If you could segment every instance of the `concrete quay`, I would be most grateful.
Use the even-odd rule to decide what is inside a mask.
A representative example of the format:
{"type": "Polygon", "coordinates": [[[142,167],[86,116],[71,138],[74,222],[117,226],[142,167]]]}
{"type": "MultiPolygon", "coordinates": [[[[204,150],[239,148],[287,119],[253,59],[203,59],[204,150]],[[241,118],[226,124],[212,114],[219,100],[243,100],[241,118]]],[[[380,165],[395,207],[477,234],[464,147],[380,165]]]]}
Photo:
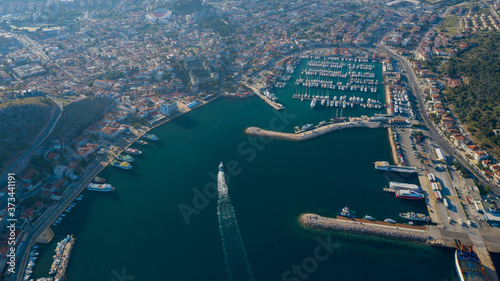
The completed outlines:
{"type": "Polygon", "coordinates": [[[270,99],[261,93],[257,88],[246,83],[243,83],[245,86],[252,90],[255,94],[256,95],[263,100],[272,107],[276,110],[283,110],[284,108],[284,106],[270,99]]]}
{"type": "Polygon", "coordinates": [[[247,135],[267,138],[284,140],[293,141],[303,141],[317,137],[333,131],[335,131],[350,128],[357,128],[361,127],[372,128],[383,128],[384,126],[381,122],[362,121],[358,121],[356,122],[350,122],[334,123],[318,127],[308,131],[304,131],[297,133],[286,133],[274,131],[267,130],[256,127],[249,127],[244,131],[247,135]]]}
{"type": "Polygon", "coordinates": [[[301,225],[309,229],[323,231],[336,231],[348,233],[352,233],[393,239],[424,243],[430,243],[430,239],[429,232],[425,226],[416,226],[401,224],[395,224],[379,221],[372,221],[363,219],[338,217],[334,218],[323,217],[316,214],[306,213],[299,216],[298,220],[301,225]]]}

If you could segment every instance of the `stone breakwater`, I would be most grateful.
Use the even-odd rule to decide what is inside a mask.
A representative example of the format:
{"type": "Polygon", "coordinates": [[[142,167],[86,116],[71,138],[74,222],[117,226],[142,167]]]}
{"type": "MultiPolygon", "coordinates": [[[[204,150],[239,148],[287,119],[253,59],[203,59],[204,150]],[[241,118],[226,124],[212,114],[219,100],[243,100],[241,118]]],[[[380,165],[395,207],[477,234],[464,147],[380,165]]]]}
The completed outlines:
{"type": "Polygon", "coordinates": [[[392,224],[384,222],[372,221],[361,219],[332,218],[324,217],[314,214],[307,213],[299,216],[298,221],[304,227],[308,229],[324,231],[335,231],[347,233],[352,233],[387,238],[391,239],[418,242],[429,242],[430,237],[426,227],[420,226],[414,226],[398,224],[392,224]]]}
{"type": "Polygon", "coordinates": [[[322,126],[316,127],[311,130],[307,131],[303,131],[298,133],[286,133],[274,131],[267,130],[256,127],[249,127],[244,131],[247,135],[267,138],[284,140],[293,141],[303,141],[317,137],[333,131],[345,129],[350,128],[357,128],[361,127],[372,128],[383,128],[384,126],[381,122],[363,121],[356,121],[354,122],[350,122],[334,123],[322,126]]]}

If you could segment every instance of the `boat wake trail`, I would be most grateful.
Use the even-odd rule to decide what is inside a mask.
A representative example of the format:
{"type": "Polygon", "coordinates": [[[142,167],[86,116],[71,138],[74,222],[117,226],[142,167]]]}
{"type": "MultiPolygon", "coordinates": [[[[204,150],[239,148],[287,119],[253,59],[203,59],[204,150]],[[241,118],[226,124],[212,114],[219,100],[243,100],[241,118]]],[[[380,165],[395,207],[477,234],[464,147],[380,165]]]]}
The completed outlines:
{"type": "Polygon", "coordinates": [[[224,171],[219,171],[218,178],[218,211],[219,225],[222,241],[225,263],[229,281],[240,281],[247,280],[254,281],[250,266],[248,262],[247,257],[242,238],[239,231],[235,214],[228,192],[228,188],[225,182],[224,171]]]}

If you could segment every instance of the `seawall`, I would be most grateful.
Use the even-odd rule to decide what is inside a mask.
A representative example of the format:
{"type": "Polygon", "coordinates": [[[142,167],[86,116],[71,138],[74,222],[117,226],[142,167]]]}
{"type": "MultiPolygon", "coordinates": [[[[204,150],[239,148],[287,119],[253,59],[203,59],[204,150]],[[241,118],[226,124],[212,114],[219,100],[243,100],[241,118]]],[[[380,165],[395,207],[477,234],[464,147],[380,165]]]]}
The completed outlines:
{"type": "Polygon", "coordinates": [[[316,214],[306,213],[299,216],[298,220],[301,225],[307,229],[323,231],[333,231],[366,235],[415,242],[428,243],[430,239],[429,233],[426,227],[422,226],[416,226],[401,224],[394,224],[378,221],[373,221],[362,219],[354,219],[341,217],[333,218],[323,217],[316,214]]]}
{"type": "Polygon", "coordinates": [[[247,135],[267,138],[284,140],[293,141],[303,141],[317,137],[328,133],[333,131],[351,128],[365,127],[368,128],[383,128],[384,126],[381,122],[361,121],[357,121],[355,122],[349,122],[335,123],[317,127],[313,129],[308,131],[304,131],[297,133],[286,133],[262,129],[257,127],[249,127],[244,131],[247,135]]]}

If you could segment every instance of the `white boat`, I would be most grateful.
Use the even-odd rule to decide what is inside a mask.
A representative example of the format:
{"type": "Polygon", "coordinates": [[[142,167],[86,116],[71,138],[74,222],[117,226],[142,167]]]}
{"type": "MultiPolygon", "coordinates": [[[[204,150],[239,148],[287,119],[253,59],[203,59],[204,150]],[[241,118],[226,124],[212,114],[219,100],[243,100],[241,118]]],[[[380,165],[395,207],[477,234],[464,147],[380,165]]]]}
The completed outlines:
{"type": "Polygon", "coordinates": [[[313,98],[311,102],[310,107],[313,108],[316,106],[317,99],[315,98],[313,98]]]}
{"type": "MultiPolygon", "coordinates": [[[[96,191],[102,191],[107,192],[112,191],[115,189],[109,184],[98,184],[92,183],[87,186],[88,191],[89,190],[96,191]]],[[[60,216],[64,216],[64,213],[63,215],[60,216]]]]}
{"type": "Polygon", "coordinates": [[[387,217],[384,221],[384,222],[393,223],[393,224],[397,222],[396,221],[392,219],[388,218],[387,217]]]}

